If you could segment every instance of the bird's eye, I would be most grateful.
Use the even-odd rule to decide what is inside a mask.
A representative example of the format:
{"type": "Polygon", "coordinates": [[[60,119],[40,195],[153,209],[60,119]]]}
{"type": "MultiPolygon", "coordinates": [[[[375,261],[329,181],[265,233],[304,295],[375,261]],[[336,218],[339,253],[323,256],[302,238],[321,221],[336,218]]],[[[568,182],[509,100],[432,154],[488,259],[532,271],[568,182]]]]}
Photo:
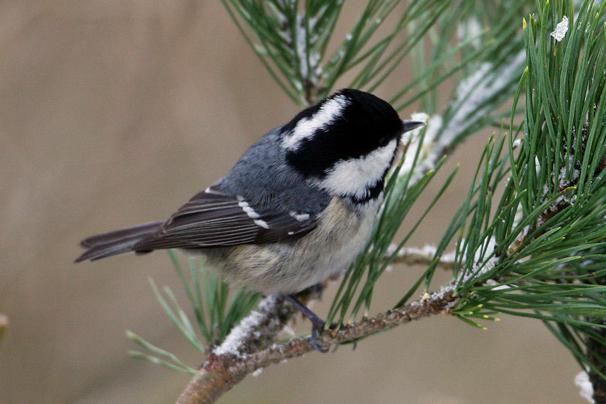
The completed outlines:
{"type": "Polygon", "coordinates": [[[389,142],[389,138],[385,137],[381,137],[383,138],[380,138],[379,142],[379,146],[381,147],[386,146],[389,142]]]}

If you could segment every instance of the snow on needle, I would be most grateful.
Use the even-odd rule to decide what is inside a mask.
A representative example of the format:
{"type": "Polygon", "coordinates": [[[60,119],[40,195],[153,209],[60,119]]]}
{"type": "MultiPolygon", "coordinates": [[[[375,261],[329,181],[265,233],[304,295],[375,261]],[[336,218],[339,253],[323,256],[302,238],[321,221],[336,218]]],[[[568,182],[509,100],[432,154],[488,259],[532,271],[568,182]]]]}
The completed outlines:
{"type": "Polygon", "coordinates": [[[568,17],[564,16],[561,21],[557,24],[555,29],[551,34],[551,35],[557,42],[561,42],[565,36],[568,30],[569,26],[569,24],[568,17]]]}

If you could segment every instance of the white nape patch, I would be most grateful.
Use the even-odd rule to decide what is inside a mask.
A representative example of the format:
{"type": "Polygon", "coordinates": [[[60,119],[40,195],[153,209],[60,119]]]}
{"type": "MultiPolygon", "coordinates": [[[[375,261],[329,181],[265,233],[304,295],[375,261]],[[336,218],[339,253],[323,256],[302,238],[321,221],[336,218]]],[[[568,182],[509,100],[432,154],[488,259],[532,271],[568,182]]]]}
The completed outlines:
{"type": "Polygon", "coordinates": [[[297,212],[292,211],[288,213],[291,214],[289,215],[297,220],[297,221],[302,222],[308,220],[310,217],[310,215],[306,213],[302,213],[298,214],[297,212]]]}
{"type": "Polygon", "coordinates": [[[269,226],[266,221],[258,219],[259,220],[254,220],[254,223],[257,225],[266,229],[269,229],[269,226]]]}
{"type": "Polygon", "coordinates": [[[328,100],[322,104],[318,111],[311,117],[301,119],[297,124],[290,135],[284,137],[282,145],[285,149],[296,150],[299,146],[302,140],[312,137],[317,130],[321,129],[335,120],[339,116],[349,103],[349,101],[344,95],[338,95],[333,98],[328,100]]]}
{"type": "Polygon", "coordinates": [[[362,198],[367,194],[368,188],[377,183],[388,168],[395,152],[397,144],[397,140],[395,139],[386,145],[361,158],[345,160],[335,164],[319,184],[323,188],[328,191],[340,195],[350,195],[355,197],[362,198]]]}
{"type": "Polygon", "coordinates": [[[249,206],[249,205],[246,201],[242,200],[237,204],[242,208],[242,209],[248,216],[249,218],[254,219],[258,219],[260,216],[253,208],[249,206]]]}

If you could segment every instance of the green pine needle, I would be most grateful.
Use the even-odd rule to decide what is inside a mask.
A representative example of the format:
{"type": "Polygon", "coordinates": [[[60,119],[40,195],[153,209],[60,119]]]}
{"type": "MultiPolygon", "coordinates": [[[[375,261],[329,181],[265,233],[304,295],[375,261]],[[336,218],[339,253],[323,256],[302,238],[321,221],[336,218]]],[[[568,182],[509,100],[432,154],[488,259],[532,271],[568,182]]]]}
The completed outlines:
{"type": "MultiPolygon", "coordinates": [[[[230,290],[229,285],[217,275],[203,268],[203,262],[192,257],[188,259],[189,274],[187,276],[175,250],[170,250],[169,255],[172,263],[181,281],[188,303],[195,318],[195,322],[190,321],[190,317],[180,305],[172,289],[168,287],[158,288],[153,279],[149,280],[152,291],[167,317],[192,346],[197,351],[203,353],[222,342],[233,327],[256,306],[262,295],[242,289],[230,290]],[[205,285],[203,291],[201,285],[205,285]]],[[[187,365],[173,354],[160,348],[131,331],[127,331],[127,337],[140,347],[141,351],[129,351],[131,356],[186,373],[195,373],[195,369],[187,365]]]]}
{"type": "MultiPolygon", "coordinates": [[[[429,119],[427,127],[407,139],[408,148],[398,166],[389,175],[379,219],[369,245],[344,276],[328,314],[327,322],[341,324],[371,310],[375,287],[398,252],[405,245],[449,185],[455,173],[450,173],[419,219],[398,238],[401,225],[445,163],[448,153],[462,142],[488,126],[509,133],[492,137],[487,143],[466,197],[436,246],[435,258],[412,285],[403,285],[402,297],[393,305],[399,307],[424,290],[436,289],[433,281],[441,256],[455,245],[455,262],[452,280],[458,302],[452,313],[464,322],[481,329],[504,314],[540,319],[581,365],[604,378],[606,362],[592,347],[606,344],[606,144],[606,4],[585,0],[576,8],[571,0],[484,2],[369,0],[345,38],[335,38],[335,29],[345,1],[223,0],[225,9],[276,83],[297,105],[308,105],[333,92],[346,78],[349,86],[370,91],[387,88],[389,101],[399,110],[422,107],[429,119]],[[397,86],[386,86],[387,79],[394,76],[404,61],[410,62],[412,77],[398,77],[397,86]],[[570,26],[560,42],[550,35],[565,15],[570,26]],[[460,83],[454,89],[446,90],[445,81],[460,83]],[[500,106],[511,104],[511,113],[505,114],[500,106]],[[444,96],[449,97],[445,108],[441,107],[444,96]]],[[[202,262],[190,259],[185,270],[177,254],[169,252],[194,319],[180,305],[171,288],[160,289],[150,280],[153,291],[167,317],[198,352],[221,342],[229,332],[257,303],[260,295],[242,290],[234,291],[216,275],[202,269],[202,262]]],[[[194,370],[178,358],[129,331],[128,336],[140,349],[132,355],[188,374],[194,370]]]]}

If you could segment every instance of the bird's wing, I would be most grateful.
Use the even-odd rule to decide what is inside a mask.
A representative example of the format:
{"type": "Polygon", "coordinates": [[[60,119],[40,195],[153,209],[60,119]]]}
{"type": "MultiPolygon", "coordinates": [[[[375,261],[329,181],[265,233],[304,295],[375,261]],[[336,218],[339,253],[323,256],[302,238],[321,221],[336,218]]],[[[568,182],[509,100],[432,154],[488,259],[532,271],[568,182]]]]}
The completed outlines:
{"type": "Polygon", "coordinates": [[[264,243],[296,239],[312,230],[317,225],[317,215],[311,215],[305,212],[298,212],[280,211],[270,206],[252,206],[241,196],[228,194],[215,187],[211,187],[193,197],[189,202],[184,205],[164,223],[159,231],[145,238],[136,244],[133,249],[140,252],[168,248],[199,248],[264,243]]]}

